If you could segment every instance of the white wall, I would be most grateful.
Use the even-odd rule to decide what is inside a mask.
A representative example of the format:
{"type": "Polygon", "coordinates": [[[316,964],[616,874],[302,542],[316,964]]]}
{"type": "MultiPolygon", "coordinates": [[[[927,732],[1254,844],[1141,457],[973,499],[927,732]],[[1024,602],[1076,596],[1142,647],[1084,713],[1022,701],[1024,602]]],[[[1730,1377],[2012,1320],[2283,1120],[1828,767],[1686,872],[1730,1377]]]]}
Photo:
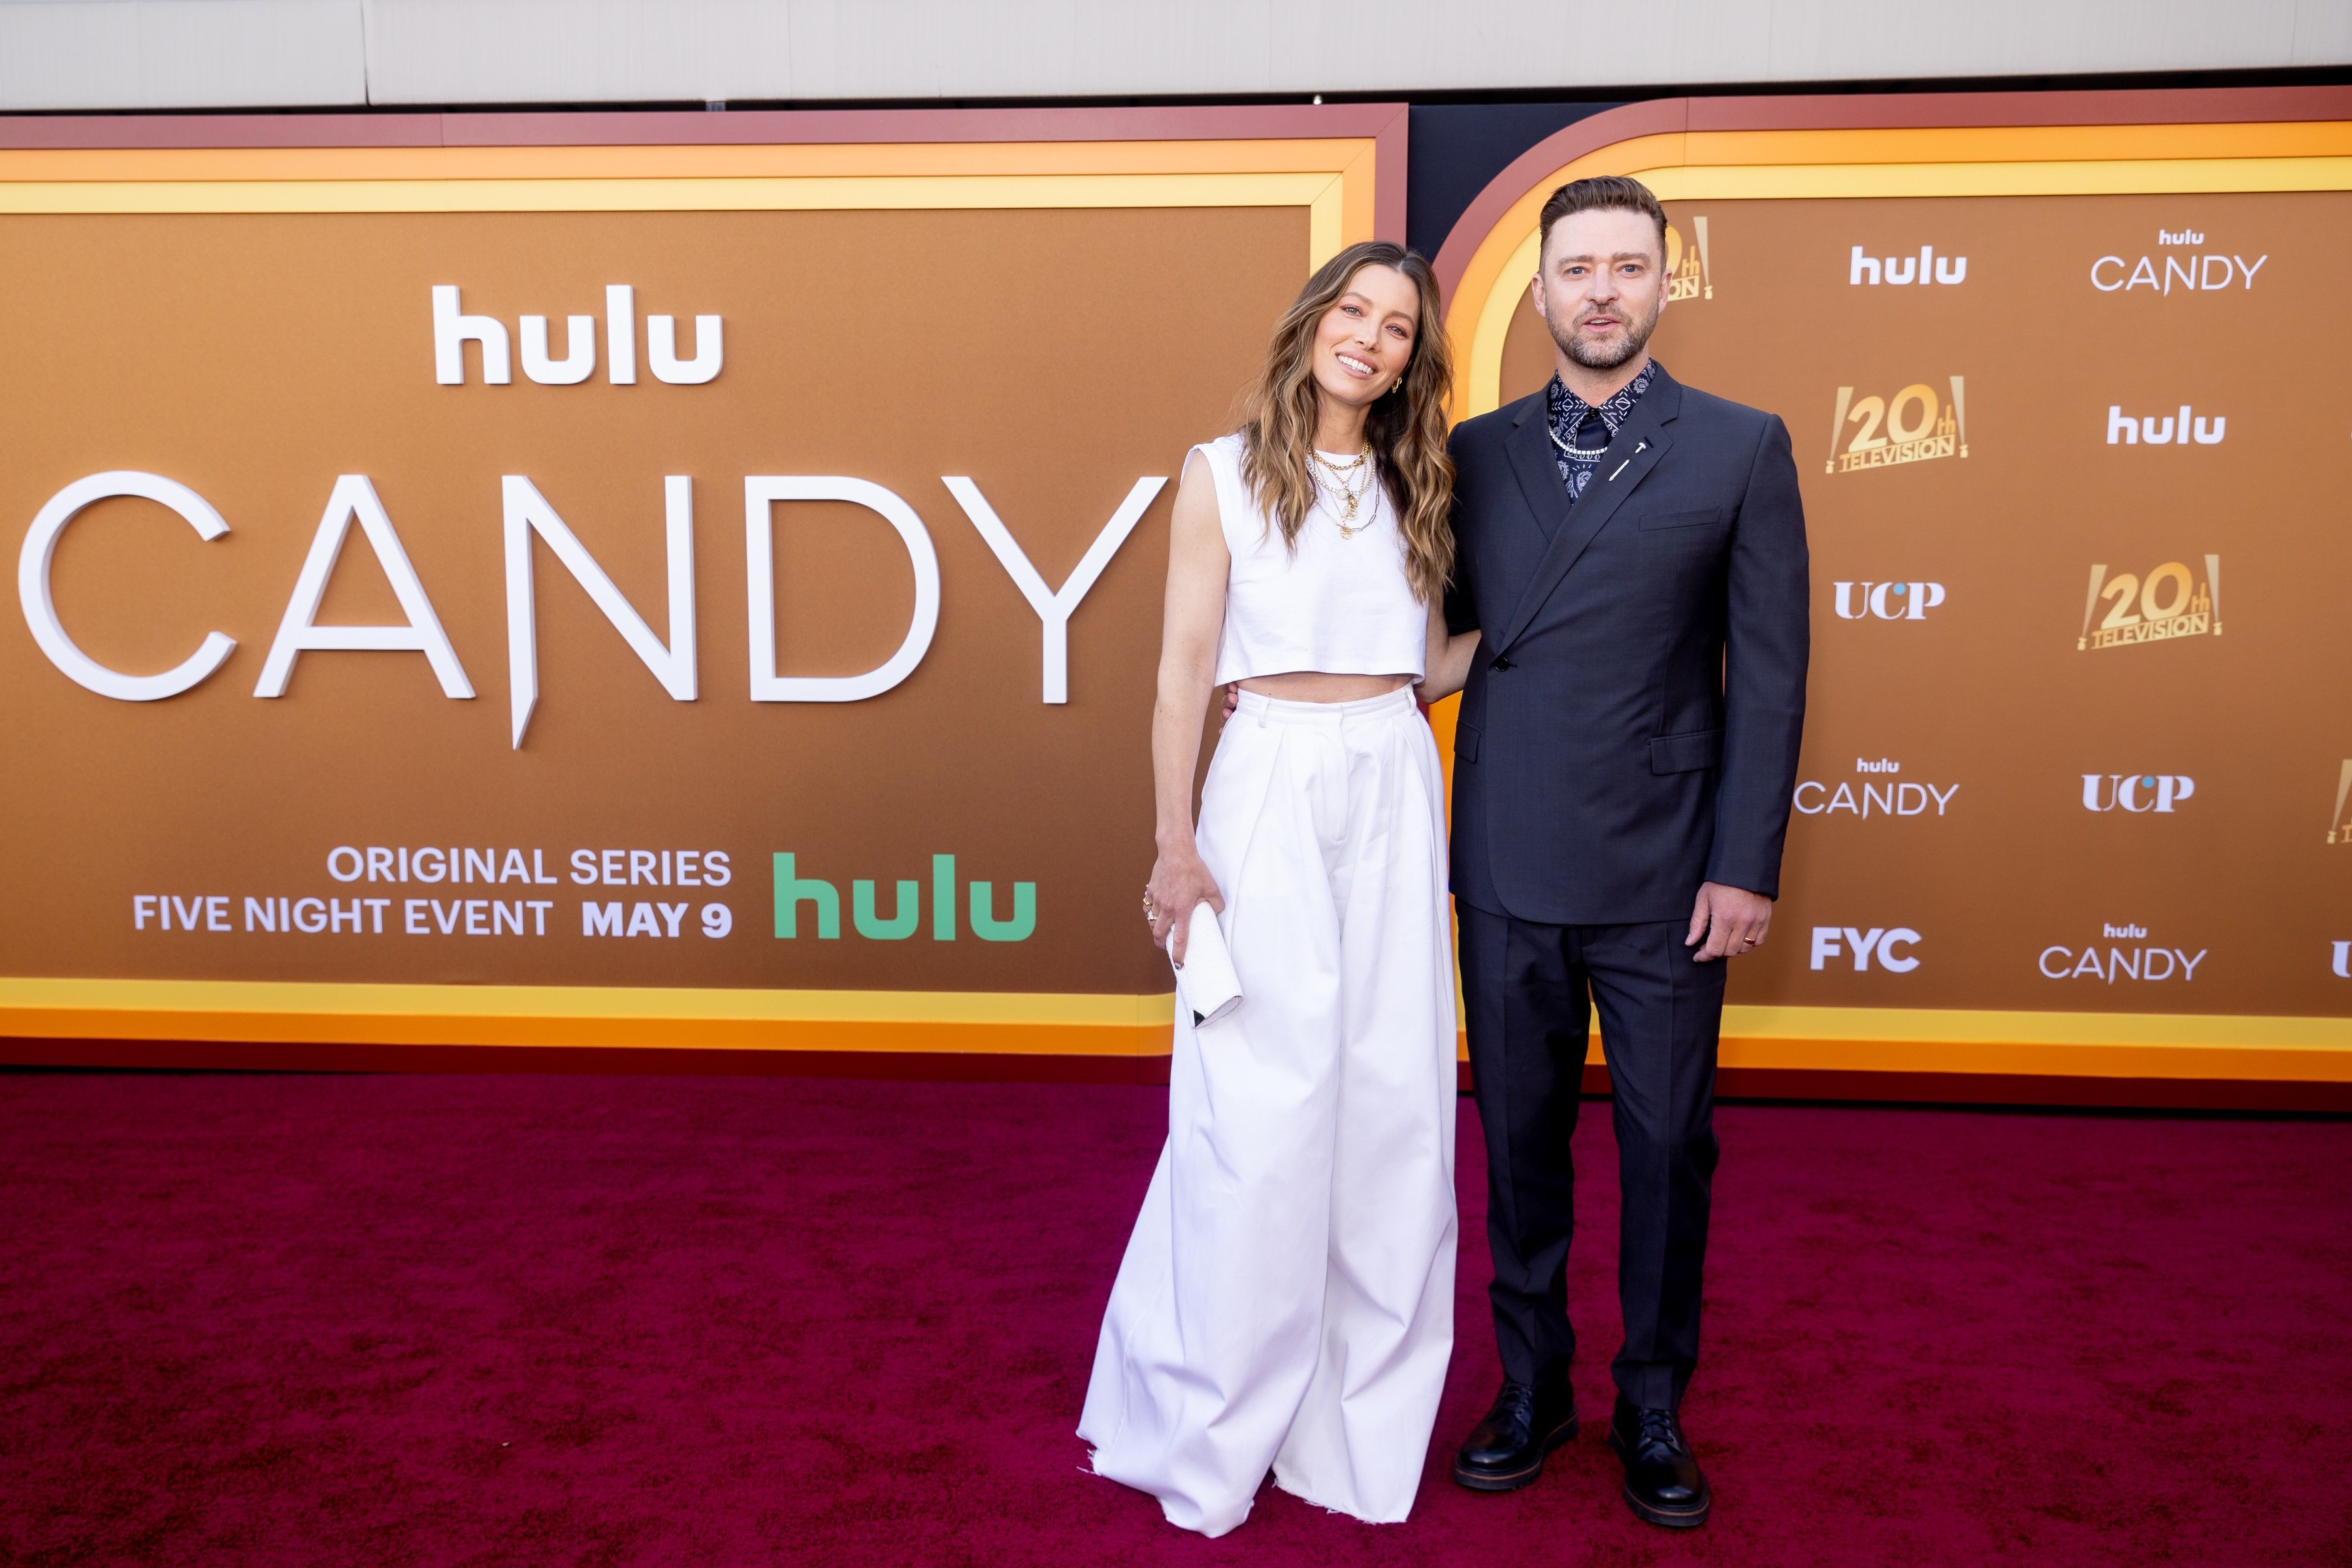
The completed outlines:
{"type": "Polygon", "coordinates": [[[1597,5],[1591,0],[0,0],[0,109],[474,104],[712,100],[963,99],[1608,87],[1684,82],[1809,81],[2263,68],[2352,64],[2352,0],[1974,0],[1920,7],[1875,0],[1651,0],[1647,5],[1597,5]]]}
{"type": "Polygon", "coordinates": [[[362,0],[0,0],[0,110],[285,107],[365,103],[366,61],[362,0]]]}

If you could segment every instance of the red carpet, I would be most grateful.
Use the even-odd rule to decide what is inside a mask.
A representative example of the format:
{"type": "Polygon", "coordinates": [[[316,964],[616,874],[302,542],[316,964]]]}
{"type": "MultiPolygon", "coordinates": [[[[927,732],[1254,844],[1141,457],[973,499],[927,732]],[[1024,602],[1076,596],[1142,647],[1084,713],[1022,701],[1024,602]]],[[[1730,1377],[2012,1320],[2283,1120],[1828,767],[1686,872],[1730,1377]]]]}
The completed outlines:
{"type": "MultiPolygon", "coordinates": [[[[394,1564],[1818,1563],[2352,1564],[2352,1229],[2349,1123],[1740,1106],[1725,1110],[1706,1361],[1685,1412],[1717,1488],[1714,1523],[1670,1537],[1630,1519],[1595,1426],[1528,1492],[1473,1497],[1445,1480],[1444,1454],[1492,1393],[1476,1127],[1464,1102],[1461,1340],[1428,1480],[1408,1524],[1369,1528],[1268,1490],[1240,1531],[1209,1543],[1166,1528],[1150,1500],[1083,1474],[1074,1428],[1102,1301],[1161,1134],[1163,1090],[725,1079],[130,1076],[0,1075],[0,1563],[394,1564]]],[[[1590,1171],[1574,1282],[1589,1350],[1579,1385],[1589,1412],[1606,1410],[1614,1216],[1605,1107],[1593,1105],[1579,1139],[1590,1171]]]]}

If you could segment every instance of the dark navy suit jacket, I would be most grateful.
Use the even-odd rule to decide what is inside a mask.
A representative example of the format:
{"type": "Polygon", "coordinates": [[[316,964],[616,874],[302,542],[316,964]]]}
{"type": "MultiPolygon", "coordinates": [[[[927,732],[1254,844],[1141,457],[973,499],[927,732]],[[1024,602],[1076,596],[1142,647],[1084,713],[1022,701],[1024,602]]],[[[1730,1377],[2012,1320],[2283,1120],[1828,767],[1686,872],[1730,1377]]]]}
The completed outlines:
{"type": "Polygon", "coordinates": [[[1554,460],[1541,391],[1454,429],[1456,569],[1446,608],[1453,631],[1483,630],[1462,703],[1454,747],[1452,890],[1474,907],[1536,922],[1584,925],[1688,920],[1698,886],[1707,880],[1776,897],[1802,725],[1809,649],[1809,557],[1790,436],[1779,417],[1681,385],[1660,370],[1615,437],[1583,496],[1572,505],[1554,460]]]}

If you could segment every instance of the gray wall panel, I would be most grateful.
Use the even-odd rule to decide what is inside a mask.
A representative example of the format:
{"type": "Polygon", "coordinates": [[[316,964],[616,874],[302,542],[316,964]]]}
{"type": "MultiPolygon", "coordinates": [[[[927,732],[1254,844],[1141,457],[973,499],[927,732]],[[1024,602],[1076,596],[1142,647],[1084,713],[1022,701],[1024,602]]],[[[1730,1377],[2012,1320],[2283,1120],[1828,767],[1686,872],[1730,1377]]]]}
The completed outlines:
{"type": "Polygon", "coordinates": [[[1571,89],[1759,81],[1800,82],[2256,68],[2352,64],[2352,2],[2336,0],[1995,0],[1928,9],[1858,0],[1660,0],[1640,14],[1558,0],[0,0],[0,109],[108,109],[346,104],[441,105],[768,100],[797,101],[1571,89]]]}
{"type": "Polygon", "coordinates": [[[2352,62],[2352,6],[2340,0],[1981,0],[1969,6],[1892,6],[1871,0],[1660,0],[1637,28],[1616,26],[1625,12],[1554,0],[1140,0],[1089,5],[1074,0],[369,0],[372,92],[379,102],[621,100],[630,99],[888,99],[1347,92],[1990,76],[2263,68],[2352,62]]]}
{"type": "Polygon", "coordinates": [[[17,110],[137,110],[353,105],[366,102],[363,12],[359,0],[0,0],[0,108],[17,110]]]}

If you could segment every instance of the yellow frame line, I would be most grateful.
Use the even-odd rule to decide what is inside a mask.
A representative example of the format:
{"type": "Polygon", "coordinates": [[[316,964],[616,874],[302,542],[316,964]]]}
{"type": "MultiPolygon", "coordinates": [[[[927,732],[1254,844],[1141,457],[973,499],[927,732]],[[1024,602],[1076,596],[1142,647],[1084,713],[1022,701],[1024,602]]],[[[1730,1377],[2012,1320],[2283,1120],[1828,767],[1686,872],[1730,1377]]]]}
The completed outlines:
{"type": "Polygon", "coordinates": [[[1791,1039],[1871,1042],[2080,1045],[2165,1047],[2352,1050],[2352,1017],[2105,1013],[2012,1010],[1916,1009],[1811,1006],[1760,1006],[1732,1005],[1725,1009],[1724,1034],[1754,1040],[1791,1039]]]}
{"type": "MultiPolygon", "coordinates": [[[[1332,176],[1309,201],[1309,270],[1317,269],[1349,242],[1346,216],[1347,175],[1332,176]]],[[[1368,224],[1359,237],[1370,238],[1368,224]]]]}
{"type": "MultiPolygon", "coordinates": [[[[1167,1023],[1172,1018],[1173,994],[1096,994],[669,987],[437,984],[70,977],[0,979],[0,1016],[36,1010],[100,1014],[157,1011],[480,1017],[577,1017],[1011,1024],[1053,1026],[1167,1023]]],[[[1727,1037],[1920,1043],[1984,1042],[2352,1050],[2352,1018],[2279,1016],[2137,1014],[2053,1011],[1729,1005],[1724,1014],[1727,1037]]]]}
{"type": "Polygon", "coordinates": [[[1082,174],[591,179],[128,181],[18,181],[0,184],[0,215],[758,211],[1258,206],[1302,206],[1336,230],[1344,197],[1344,176],[1322,173],[1235,173],[1232,174],[1082,174]]]}
{"type": "Polygon", "coordinates": [[[1164,1025],[1173,1020],[1173,994],[1149,994],[590,986],[477,985],[87,978],[0,978],[0,1026],[24,1012],[115,1015],[160,1012],[457,1018],[541,1018],[1016,1025],[1035,1026],[1164,1025]]]}
{"type": "Polygon", "coordinates": [[[1691,164],[1642,171],[1638,175],[1664,200],[1927,198],[1955,196],[2248,193],[2352,189],[2352,156],[2316,157],[1981,162],[1920,163],[1691,164]]]}
{"type": "Polygon", "coordinates": [[[1032,175],[1270,173],[1337,174],[1373,153],[1377,143],[1369,137],[1158,142],[813,143],[376,148],[89,148],[0,149],[0,181],[436,180],[756,176],[1032,175]]]}

